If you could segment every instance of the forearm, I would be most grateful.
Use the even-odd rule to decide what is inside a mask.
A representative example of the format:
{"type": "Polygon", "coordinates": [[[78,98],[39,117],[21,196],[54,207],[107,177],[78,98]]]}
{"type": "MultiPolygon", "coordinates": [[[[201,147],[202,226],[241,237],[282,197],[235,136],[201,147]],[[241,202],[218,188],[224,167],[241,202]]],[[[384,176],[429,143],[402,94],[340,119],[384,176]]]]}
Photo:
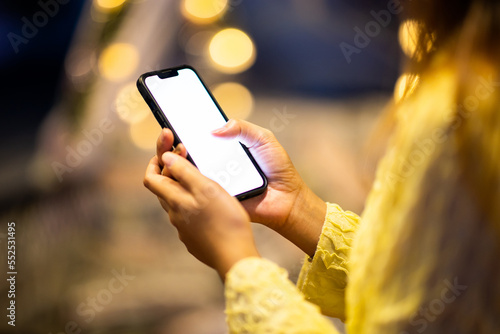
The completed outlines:
{"type": "Polygon", "coordinates": [[[303,189],[298,195],[287,219],[285,224],[282,224],[275,230],[289,240],[311,257],[314,255],[322,230],[325,218],[327,208],[326,203],[315,194],[305,185],[303,189]]]}

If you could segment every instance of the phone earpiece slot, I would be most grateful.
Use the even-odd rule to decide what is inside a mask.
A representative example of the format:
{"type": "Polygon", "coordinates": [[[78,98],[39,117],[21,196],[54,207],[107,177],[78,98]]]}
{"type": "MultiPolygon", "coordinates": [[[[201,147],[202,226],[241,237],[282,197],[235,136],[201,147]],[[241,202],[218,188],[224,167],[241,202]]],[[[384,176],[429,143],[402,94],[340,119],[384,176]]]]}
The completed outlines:
{"type": "Polygon", "coordinates": [[[166,70],[159,73],[158,72],[158,77],[162,79],[176,76],[178,75],[178,71],[176,70],[170,69],[172,70],[166,70]]]}

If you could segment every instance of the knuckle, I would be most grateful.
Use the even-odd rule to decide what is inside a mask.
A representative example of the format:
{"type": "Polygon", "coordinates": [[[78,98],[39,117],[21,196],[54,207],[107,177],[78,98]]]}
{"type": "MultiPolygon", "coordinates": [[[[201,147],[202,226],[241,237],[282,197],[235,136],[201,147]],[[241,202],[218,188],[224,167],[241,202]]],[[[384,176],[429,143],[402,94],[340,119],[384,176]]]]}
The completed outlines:
{"type": "Polygon", "coordinates": [[[179,230],[179,226],[178,219],[173,213],[169,213],[168,218],[169,216],[169,220],[172,226],[174,226],[177,230],[178,232],[179,230]]]}
{"type": "Polygon", "coordinates": [[[264,142],[271,141],[275,140],[276,139],[274,133],[269,129],[264,128],[261,132],[261,137],[264,142]]]}
{"type": "Polygon", "coordinates": [[[168,213],[169,213],[171,209],[167,202],[160,197],[158,197],[160,203],[163,209],[168,213]]]}
{"type": "Polygon", "coordinates": [[[151,185],[151,181],[149,177],[146,175],[143,180],[143,185],[147,188],[149,189],[151,185]]]}
{"type": "Polygon", "coordinates": [[[185,244],[186,242],[186,240],[183,234],[179,232],[178,233],[178,238],[181,242],[185,244]]]}
{"type": "Polygon", "coordinates": [[[232,130],[235,131],[235,129],[237,133],[241,133],[244,132],[245,127],[243,121],[240,119],[232,119],[228,122],[232,123],[230,124],[230,128],[234,129],[232,130]]]}
{"type": "Polygon", "coordinates": [[[221,193],[222,189],[222,188],[219,184],[212,182],[207,182],[203,188],[202,187],[201,193],[204,197],[209,199],[217,196],[221,193]]]}
{"type": "Polygon", "coordinates": [[[193,199],[187,206],[189,207],[186,209],[193,213],[197,213],[201,211],[205,206],[205,205],[206,204],[201,201],[193,199]]]}
{"type": "Polygon", "coordinates": [[[238,118],[233,118],[228,121],[228,122],[233,124],[230,125],[234,125],[241,126],[242,122],[242,120],[238,118]]]}
{"type": "Polygon", "coordinates": [[[176,212],[180,210],[180,206],[178,202],[176,201],[169,201],[168,203],[168,207],[169,206],[171,210],[176,212]]]}

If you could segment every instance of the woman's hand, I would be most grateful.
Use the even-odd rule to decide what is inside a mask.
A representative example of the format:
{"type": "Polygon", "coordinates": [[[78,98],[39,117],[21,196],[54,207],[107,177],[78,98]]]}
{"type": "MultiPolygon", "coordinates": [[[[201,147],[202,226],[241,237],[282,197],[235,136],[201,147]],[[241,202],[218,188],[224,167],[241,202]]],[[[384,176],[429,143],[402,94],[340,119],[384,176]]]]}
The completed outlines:
{"type": "Polygon", "coordinates": [[[219,185],[201,174],[195,166],[185,159],[186,151],[182,145],[178,147],[178,154],[164,151],[172,147],[173,137],[170,130],[163,130],[157,142],[157,156],[153,157],[148,165],[144,181],[145,186],[158,197],[163,208],[168,212],[171,222],[178,230],[180,239],[186,246],[189,252],[204,263],[217,270],[222,278],[232,266],[241,259],[252,256],[259,256],[255,246],[248,215],[237,199],[231,196],[219,185]]]}
{"type": "Polygon", "coordinates": [[[268,188],[264,193],[258,196],[244,200],[242,204],[248,212],[252,221],[261,223],[275,230],[294,243],[308,254],[313,256],[321,232],[326,212],[326,204],[309,189],[296,170],[286,152],[276,139],[271,131],[242,120],[230,120],[225,126],[213,132],[217,137],[236,138],[248,148],[268,179],[268,188]]]}

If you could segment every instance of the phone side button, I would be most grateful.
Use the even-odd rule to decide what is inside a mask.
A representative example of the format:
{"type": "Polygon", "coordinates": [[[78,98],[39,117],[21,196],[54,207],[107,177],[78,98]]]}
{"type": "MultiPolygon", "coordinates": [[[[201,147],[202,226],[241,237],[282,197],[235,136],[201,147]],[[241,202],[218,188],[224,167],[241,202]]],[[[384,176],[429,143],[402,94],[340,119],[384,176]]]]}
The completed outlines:
{"type": "Polygon", "coordinates": [[[152,107],[152,111],[155,118],[160,125],[164,126],[164,122],[158,109],[153,109],[152,107]]]}

